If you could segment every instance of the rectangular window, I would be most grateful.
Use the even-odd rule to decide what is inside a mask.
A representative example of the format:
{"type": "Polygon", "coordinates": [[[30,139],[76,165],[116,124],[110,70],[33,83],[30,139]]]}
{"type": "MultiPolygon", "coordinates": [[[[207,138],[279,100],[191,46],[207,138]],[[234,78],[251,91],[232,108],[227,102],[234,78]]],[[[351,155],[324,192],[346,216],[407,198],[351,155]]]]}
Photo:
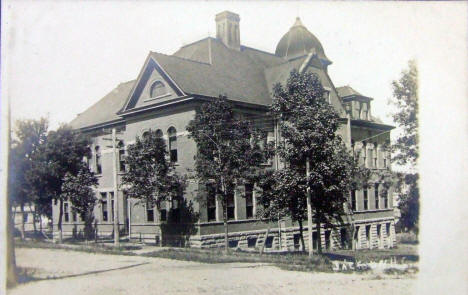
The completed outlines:
{"type": "Polygon", "coordinates": [[[76,210],[72,207],[72,221],[75,222],[77,221],[77,214],[76,210]]]}
{"type": "Polygon", "coordinates": [[[370,231],[371,227],[372,226],[368,225],[365,227],[366,233],[366,239],[369,246],[370,246],[370,231]]]}
{"type": "Polygon", "coordinates": [[[124,172],[126,171],[125,160],[125,149],[122,144],[122,146],[119,146],[119,170],[120,172],[124,172]]]}
{"type": "Polygon", "coordinates": [[[114,219],[114,193],[112,192],[110,192],[111,204],[111,213],[110,211],[111,221],[115,220],[114,219]]]}
{"type": "Polygon", "coordinates": [[[364,210],[368,210],[368,190],[366,189],[363,190],[364,196],[364,210]]]}
{"type": "Polygon", "coordinates": [[[245,191],[246,209],[246,219],[253,218],[253,185],[251,184],[246,184],[245,187],[245,191]]]}
{"type": "Polygon", "coordinates": [[[387,160],[385,157],[383,160],[383,168],[387,168],[387,160]]]}
{"type": "Polygon", "coordinates": [[[102,211],[102,220],[107,222],[108,220],[108,206],[107,202],[106,195],[105,193],[101,193],[102,211]]]}
{"type": "Polygon", "coordinates": [[[167,210],[165,209],[161,209],[160,212],[160,221],[167,221],[167,210]]]}
{"type": "Polygon", "coordinates": [[[385,209],[389,207],[388,204],[388,196],[386,193],[383,198],[384,200],[384,207],[385,209]]]}
{"type": "Polygon", "coordinates": [[[69,222],[69,207],[68,202],[64,202],[64,206],[63,210],[64,212],[63,211],[64,215],[64,220],[65,222],[69,222]]]}
{"type": "Polygon", "coordinates": [[[207,185],[207,215],[208,221],[216,221],[216,193],[215,188],[213,185],[209,185],[208,187],[207,185]]]}
{"type": "Polygon", "coordinates": [[[390,227],[391,229],[390,225],[392,225],[390,223],[386,223],[386,231],[387,237],[390,237],[391,236],[390,227]]]}
{"type": "Polygon", "coordinates": [[[357,211],[357,207],[356,192],[355,190],[352,190],[351,195],[352,209],[353,211],[357,211]]]}
{"type": "Polygon", "coordinates": [[[331,235],[331,231],[325,231],[325,248],[328,250],[332,249],[331,248],[331,238],[330,240],[331,235]]]}
{"type": "Polygon", "coordinates": [[[228,220],[232,220],[235,219],[235,210],[234,193],[232,192],[230,192],[227,197],[227,218],[228,220]]]}
{"type": "Polygon", "coordinates": [[[147,202],[146,207],[147,218],[147,222],[154,222],[154,205],[149,202],[147,202]]]}
{"type": "Polygon", "coordinates": [[[255,237],[251,237],[253,238],[248,238],[247,240],[248,244],[248,248],[254,248],[256,246],[257,238],[255,237]]]}
{"type": "Polygon", "coordinates": [[[299,250],[300,248],[300,234],[294,234],[293,236],[294,248],[295,250],[299,250]]]}
{"type": "Polygon", "coordinates": [[[23,215],[23,221],[25,224],[28,220],[28,215],[30,214],[26,213],[23,212],[22,217],[23,215]]]}
{"type": "Polygon", "coordinates": [[[379,198],[379,183],[375,183],[374,187],[375,203],[375,209],[380,209],[379,198]]]}

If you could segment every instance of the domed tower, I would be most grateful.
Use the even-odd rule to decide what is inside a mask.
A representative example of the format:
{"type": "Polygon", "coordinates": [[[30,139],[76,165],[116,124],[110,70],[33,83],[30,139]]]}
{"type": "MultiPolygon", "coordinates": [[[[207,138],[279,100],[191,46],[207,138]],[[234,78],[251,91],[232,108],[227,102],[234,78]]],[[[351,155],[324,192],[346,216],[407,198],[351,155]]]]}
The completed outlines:
{"type": "Polygon", "coordinates": [[[315,53],[325,67],[332,63],[326,56],[323,48],[319,40],[310,32],[307,29],[302,23],[299,17],[297,17],[295,23],[290,29],[281,39],[278,44],[276,48],[275,55],[282,57],[289,60],[312,53],[315,53]]]}

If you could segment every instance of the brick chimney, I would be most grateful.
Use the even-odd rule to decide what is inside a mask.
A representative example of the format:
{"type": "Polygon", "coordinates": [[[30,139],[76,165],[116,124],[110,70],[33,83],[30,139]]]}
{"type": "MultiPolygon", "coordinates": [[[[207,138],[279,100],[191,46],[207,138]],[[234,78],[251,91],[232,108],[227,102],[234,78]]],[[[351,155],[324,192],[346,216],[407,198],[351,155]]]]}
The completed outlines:
{"type": "Polygon", "coordinates": [[[216,38],[220,40],[229,48],[237,50],[240,50],[240,39],[239,24],[240,18],[238,14],[227,11],[223,11],[225,12],[218,13],[215,18],[216,22],[216,38]]]}

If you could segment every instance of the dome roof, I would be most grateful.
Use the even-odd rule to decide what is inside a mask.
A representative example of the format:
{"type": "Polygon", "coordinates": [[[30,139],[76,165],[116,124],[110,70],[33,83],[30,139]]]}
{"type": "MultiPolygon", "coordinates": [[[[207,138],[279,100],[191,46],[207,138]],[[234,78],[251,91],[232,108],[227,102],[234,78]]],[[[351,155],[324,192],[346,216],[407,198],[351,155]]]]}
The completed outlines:
{"type": "Polygon", "coordinates": [[[310,32],[307,29],[301,22],[300,18],[296,18],[296,22],[294,24],[290,29],[281,39],[278,44],[276,48],[275,55],[286,58],[289,60],[297,57],[305,55],[311,52],[315,52],[325,65],[327,65],[331,63],[326,56],[323,48],[319,40],[310,32]]]}

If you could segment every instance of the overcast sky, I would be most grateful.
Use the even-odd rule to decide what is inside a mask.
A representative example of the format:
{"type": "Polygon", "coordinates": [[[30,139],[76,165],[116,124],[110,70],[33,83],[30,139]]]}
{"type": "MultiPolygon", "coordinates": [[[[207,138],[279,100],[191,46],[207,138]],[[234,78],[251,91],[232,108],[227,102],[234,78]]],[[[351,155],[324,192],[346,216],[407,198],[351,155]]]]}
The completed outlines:
{"type": "Polygon", "coordinates": [[[7,74],[6,81],[11,102],[13,119],[32,118],[49,115],[52,129],[57,127],[59,122],[68,122],[109,92],[119,83],[135,79],[149,51],[172,54],[181,46],[215,34],[215,14],[226,9],[240,14],[240,36],[242,44],[270,52],[274,52],[278,42],[293,24],[298,15],[303,23],[321,42],[328,57],[334,62],[328,69],[335,86],[350,85],[362,94],[373,97],[373,114],[392,124],[388,100],[391,96],[391,81],[398,78],[410,59],[417,59],[427,51],[432,38],[459,24],[451,16],[466,5],[438,5],[422,3],[404,3],[284,2],[227,3],[223,2],[144,2],[132,3],[121,1],[95,2],[48,2],[10,1],[6,6],[7,36],[7,74]]]}

